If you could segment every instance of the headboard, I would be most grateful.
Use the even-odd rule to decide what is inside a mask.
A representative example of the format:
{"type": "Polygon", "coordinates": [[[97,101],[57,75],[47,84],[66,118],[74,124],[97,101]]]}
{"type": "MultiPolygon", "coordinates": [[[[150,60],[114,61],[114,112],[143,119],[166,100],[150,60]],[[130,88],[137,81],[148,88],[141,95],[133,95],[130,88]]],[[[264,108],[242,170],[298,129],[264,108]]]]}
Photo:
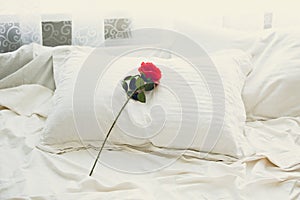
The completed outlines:
{"type": "Polygon", "coordinates": [[[123,39],[132,37],[131,30],[133,29],[149,27],[173,29],[175,31],[188,29],[184,26],[177,29],[180,19],[185,24],[191,24],[194,26],[201,26],[204,24],[209,24],[209,26],[214,27],[240,30],[241,31],[254,31],[273,28],[273,12],[260,12],[258,13],[239,15],[217,15],[216,17],[199,19],[193,17],[181,19],[180,17],[176,18],[161,18],[161,16],[153,16],[147,17],[138,15],[134,16],[127,13],[123,15],[119,14],[113,14],[100,17],[86,16],[82,17],[81,14],[72,15],[70,14],[51,14],[45,15],[41,14],[31,15],[0,15],[0,53],[14,51],[24,44],[35,43],[41,44],[45,46],[74,45],[98,47],[107,39],[123,39]]]}
{"type": "Polygon", "coordinates": [[[40,19],[33,22],[22,20],[17,16],[2,16],[2,19],[0,16],[0,53],[3,53],[13,51],[17,49],[24,44],[35,43],[41,44],[45,46],[76,45],[85,46],[93,46],[95,47],[101,45],[106,39],[122,39],[131,37],[131,19],[127,18],[113,18],[100,20],[92,24],[85,24],[64,16],[59,19],[57,16],[54,18],[42,16],[40,19]]]}

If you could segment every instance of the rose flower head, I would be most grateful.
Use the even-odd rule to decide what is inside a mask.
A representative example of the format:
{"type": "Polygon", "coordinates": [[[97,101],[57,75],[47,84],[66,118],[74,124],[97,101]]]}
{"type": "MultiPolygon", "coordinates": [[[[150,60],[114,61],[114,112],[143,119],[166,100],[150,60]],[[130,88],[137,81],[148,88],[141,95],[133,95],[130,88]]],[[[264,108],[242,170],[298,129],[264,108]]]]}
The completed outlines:
{"type": "Polygon", "coordinates": [[[144,75],[146,79],[151,81],[156,84],[159,84],[159,82],[161,78],[162,75],[160,69],[153,64],[154,63],[148,62],[142,62],[140,68],[139,66],[138,70],[142,76],[143,75],[144,75]]]}

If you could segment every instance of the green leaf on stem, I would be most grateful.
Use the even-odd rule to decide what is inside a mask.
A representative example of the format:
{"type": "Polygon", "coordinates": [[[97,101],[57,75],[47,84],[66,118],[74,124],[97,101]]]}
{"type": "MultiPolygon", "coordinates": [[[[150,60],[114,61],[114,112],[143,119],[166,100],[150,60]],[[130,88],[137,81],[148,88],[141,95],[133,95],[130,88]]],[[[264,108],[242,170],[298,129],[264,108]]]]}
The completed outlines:
{"type": "Polygon", "coordinates": [[[123,89],[127,92],[128,90],[128,85],[124,80],[122,84],[123,89]]]}
{"type": "Polygon", "coordinates": [[[139,101],[138,98],[138,93],[136,91],[132,96],[131,98],[134,100],[139,101]]]}
{"type": "Polygon", "coordinates": [[[153,83],[147,83],[145,86],[145,91],[150,91],[154,89],[155,84],[153,83]]]}
{"type": "Polygon", "coordinates": [[[138,101],[142,102],[140,103],[145,103],[146,101],[146,97],[144,93],[145,92],[140,92],[137,96],[138,101]]]}
{"type": "Polygon", "coordinates": [[[130,80],[132,77],[133,76],[128,76],[124,78],[124,81],[130,80]]]}
{"type": "Polygon", "coordinates": [[[127,92],[128,97],[132,95],[131,94],[134,92],[130,90],[128,91],[127,92]]]}
{"type": "Polygon", "coordinates": [[[140,77],[136,80],[135,84],[137,89],[138,88],[139,88],[143,86],[144,84],[144,80],[140,77]]]}
{"type": "Polygon", "coordinates": [[[131,90],[135,90],[136,88],[136,80],[137,79],[133,78],[130,80],[129,87],[131,90]]]}

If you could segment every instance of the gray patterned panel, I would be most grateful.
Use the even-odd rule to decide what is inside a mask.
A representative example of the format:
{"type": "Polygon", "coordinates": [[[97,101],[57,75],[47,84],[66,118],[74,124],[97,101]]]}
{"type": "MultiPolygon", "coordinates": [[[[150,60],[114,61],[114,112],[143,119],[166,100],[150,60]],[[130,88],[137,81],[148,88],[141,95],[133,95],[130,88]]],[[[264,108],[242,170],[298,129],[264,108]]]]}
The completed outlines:
{"type": "Polygon", "coordinates": [[[54,21],[51,21],[47,22],[42,22],[42,31],[43,45],[46,46],[52,46],[67,45],[71,45],[72,41],[72,22],[70,21],[60,21],[52,22],[54,21]]]}
{"type": "Polygon", "coordinates": [[[120,18],[116,19],[105,19],[104,22],[104,29],[105,39],[121,39],[130,38],[131,36],[131,20],[126,18],[120,18]]]}
{"type": "Polygon", "coordinates": [[[13,51],[19,48],[22,44],[20,29],[20,27],[19,23],[0,23],[0,53],[3,53],[13,51]]]}

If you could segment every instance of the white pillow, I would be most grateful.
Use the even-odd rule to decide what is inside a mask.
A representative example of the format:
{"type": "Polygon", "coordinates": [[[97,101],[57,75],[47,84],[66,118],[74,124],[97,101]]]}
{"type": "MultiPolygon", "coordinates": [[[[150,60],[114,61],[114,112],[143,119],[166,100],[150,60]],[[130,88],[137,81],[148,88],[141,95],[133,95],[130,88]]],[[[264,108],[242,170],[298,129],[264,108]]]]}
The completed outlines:
{"type": "MultiPolygon", "coordinates": [[[[7,55],[2,57],[8,59],[3,62],[3,66],[4,70],[3,74],[8,73],[10,74],[0,80],[0,88],[7,88],[19,86],[25,84],[38,84],[47,87],[54,91],[55,87],[52,69],[52,48],[46,47],[36,44],[30,44],[32,45],[27,45],[20,48],[20,49],[10,56],[7,55]],[[6,66],[10,70],[5,70],[6,66]],[[15,67],[18,66],[18,68],[15,67]]],[[[2,59],[0,55],[0,61],[2,59]]],[[[0,75],[1,73],[1,67],[0,69],[0,75]]]]}
{"type": "Polygon", "coordinates": [[[247,117],[249,121],[260,119],[265,119],[276,118],[284,116],[300,116],[300,94],[299,90],[300,80],[300,31],[271,31],[262,36],[260,42],[256,44],[256,49],[253,53],[254,58],[253,65],[253,69],[246,81],[243,93],[243,97],[245,104],[247,113],[247,117]]]}
{"type": "Polygon", "coordinates": [[[243,31],[235,30],[224,28],[220,28],[198,25],[200,24],[191,24],[184,21],[176,20],[174,24],[173,30],[184,34],[189,37],[203,47],[208,53],[212,53],[217,51],[229,49],[240,49],[247,52],[253,45],[258,38],[258,32],[251,32],[251,33],[243,31]]]}
{"type": "Polygon", "coordinates": [[[33,44],[29,44],[31,45],[25,45],[19,48],[18,50],[11,52],[0,54],[0,64],[1,62],[0,71],[0,80],[8,76],[16,71],[21,68],[28,63],[33,59],[33,44]]]}
{"type": "MultiPolygon", "coordinates": [[[[54,66],[54,74],[57,88],[54,95],[54,106],[47,120],[41,140],[41,148],[49,147],[53,149],[75,149],[79,147],[90,145],[100,145],[116,114],[126,99],[126,95],[120,85],[120,81],[131,71],[131,75],[138,74],[137,69],[142,61],[150,61],[162,67],[167,66],[182,76],[195,95],[198,112],[192,105],[187,107],[187,118],[197,115],[199,120],[198,127],[191,127],[186,131],[184,136],[175,134],[181,126],[182,114],[182,108],[178,99],[173,93],[181,95],[185,98],[191,98],[183,89],[181,94],[168,90],[168,86],[163,84],[174,77],[173,83],[181,85],[172,72],[164,73],[160,85],[155,90],[147,95],[147,103],[143,104],[131,100],[125,109],[113,131],[109,141],[116,144],[143,145],[151,143],[155,146],[182,149],[186,148],[185,140],[191,140],[189,148],[200,151],[211,123],[213,111],[210,92],[206,85],[205,79],[201,78],[190,64],[180,58],[164,59],[153,57],[122,57],[114,61],[102,75],[95,92],[95,113],[100,127],[99,134],[89,131],[88,125],[84,127],[86,131],[77,132],[79,124],[75,124],[73,98],[74,86],[78,77],[78,73],[93,49],[81,47],[68,47],[55,49],[53,54],[54,66]],[[150,116],[154,105],[159,105],[164,109],[166,117],[158,115],[150,116]],[[144,127],[141,132],[128,132],[133,127],[144,127]],[[156,135],[149,136],[154,130],[158,131],[156,135]],[[180,137],[173,141],[175,136],[180,137]]],[[[221,77],[225,94],[225,115],[222,133],[212,152],[240,158],[244,153],[242,149],[245,144],[243,136],[243,130],[246,117],[243,103],[241,97],[241,91],[244,83],[245,77],[251,67],[250,56],[239,50],[231,50],[217,53],[211,57],[221,77]]],[[[79,116],[82,122],[94,116],[87,116],[82,105],[83,113],[79,116]]],[[[195,124],[192,118],[184,123],[195,124]]],[[[223,123],[222,119],[217,123],[223,123]]]]}

